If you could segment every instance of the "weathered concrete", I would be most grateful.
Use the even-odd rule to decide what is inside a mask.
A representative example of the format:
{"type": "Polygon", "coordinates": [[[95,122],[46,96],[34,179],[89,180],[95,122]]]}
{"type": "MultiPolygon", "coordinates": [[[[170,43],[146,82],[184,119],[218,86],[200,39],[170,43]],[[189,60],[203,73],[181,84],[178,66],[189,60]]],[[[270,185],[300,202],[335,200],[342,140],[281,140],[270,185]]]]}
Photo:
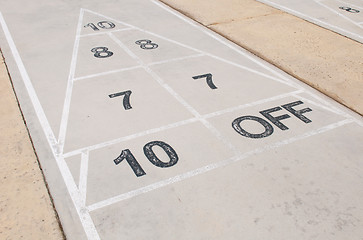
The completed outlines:
{"type": "Polygon", "coordinates": [[[363,111],[363,61],[363,48],[362,44],[296,17],[253,0],[204,1],[200,0],[161,0],[165,3],[243,47],[290,74],[315,88],[362,115],[363,111]]]}
{"type": "Polygon", "coordinates": [[[6,239],[63,239],[63,235],[58,223],[41,171],[18,106],[3,59],[1,56],[0,67],[0,147],[0,187],[1,191],[0,196],[0,239],[6,239]]]}
{"type": "MultiPolygon", "coordinates": [[[[340,240],[347,236],[357,240],[363,236],[362,180],[363,130],[362,117],[277,68],[269,64],[210,30],[195,23],[157,1],[140,0],[104,1],[91,0],[76,2],[36,0],[30,3],[19,0],[3,1],[0,7],[2,13],[0,38],[20,104],[40,162],[67,238],[72,239],[112,240],[117,239],[239,239],[242,235],[247,239],[329,239],[340,240]]],[[[250,17],[258,17],[265,5],[255,6],[259,11],[247,11],[250,17]]],[[[287,15],[270,8],[270,16],[287,15]]]]}

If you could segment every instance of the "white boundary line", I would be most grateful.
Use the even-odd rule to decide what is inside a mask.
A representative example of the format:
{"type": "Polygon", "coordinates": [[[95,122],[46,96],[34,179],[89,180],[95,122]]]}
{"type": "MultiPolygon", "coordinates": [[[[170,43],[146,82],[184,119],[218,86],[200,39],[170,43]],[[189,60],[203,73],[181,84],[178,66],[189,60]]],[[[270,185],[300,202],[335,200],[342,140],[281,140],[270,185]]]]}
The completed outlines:
{"type": "Polygon", "coordinates": [[[294,137],[261,147],[232,158],[215,163],[210,164],[205,166],[158,182],[136,189],[96,203],[89,206],[87,208],[90,212],[98,209],[106,207],[124,200],[132,198],[137,196],[166,186],[205,173],[231,164],[242,160],[248,157],[256,155],[264,152],[270,150],[278,148],[294,142],[308,138],[315,135],[320,134],[339,127],[354,122],[350,118],[333,124],[331,124],[323,127],[294,137]]]}
{"type": "Polygon", "coordinates": [[[94,74],[84,76],[80,77],[74,79],[74,81],[78,81],[91,78],[103,76],[116,73],[132,70],[139,69],[143,68],[141,67],[143,66],[135,66],[126,68],[118,69],[105,72],[94,74]]]}
{"type": "Polygon", "coordinates": [[[349,35],[353,36],[361,40],[358,41],[362,42],[363,40],[363,36],[360,35],[346,30],[315,18],[302,13],[286,7],[282,5],[272,2],[268,0],[256,0],[258,1],[269,5],[289,13],[296,16],[304,19],[309,21],[313,23],[320,23],[322,27],[328,28],[329,29],[339,34],[345,35],[345,36],[349,37],[349,35]]]}
{"type": "MultiPolygon", "coordinates": [[[[94,74],[89,75],[80,77],[74,79],[74,81],[84,80],[85,79],[97,77],[111,74],[120,72],[132,70],[136,69],[143,68],[140,64],[136,66],[125,68],[117,69],[105,72],[94,74]]],[[[175,61],[179,61],[184,60],[191,58],[201,57],[202,56],[206,56],[203,54],[196,54],[194,55],[193,55],[177,58],[170,59],[157,62],[152,62],[154,63],[147,64],[147,66],[152,66],[167,63],[175,61]]]]}
{"type": "Polygon", "coordinates": [[[77,61],[77,59],[79,47],[80,36],[82,24],[84,12],[85,11],[81,8],[79,17],[73,50],[72,57],[68,79],[64,103],[59,133],[59,137],[58,142],[60,149],[61,153],[63,153],[63,150],[65,141],[68,122],[69,114],[70,107],[74,81],[73,82],[77,61]]]}
{"type": "Polygon", "coordinates": [[[304,90],[297,90],[297,91],[286,93],[274,96],[269,98],[258,100],[254,102],[248,103],[233,107],[224,109],[219,111],[207,114],[206,114],[202,117],[206,118],[210,118],[222,115],[228,113],[234,112],[238,110],[241,110],[245,108],[251,107],[265,103],[277,100],[291,96],[295,97],[293,96],[296,94],[298,94],[304,92],[304,90]]]}
{"type": "Polygon", "coordinates": [[[104,35],[108,33],[119,32],[131,30],[134,30],[134,28],[123,28],[125,29],[120,29],[108,31],[106,32],[102,32],[87,34],[82,34],[81,33],[80,38],[93,36],[104,35]]]}
{"type": "Polygon", "coordinates": [[[15,61],[17,65],[23,81],[35,110],[37,116],[39,120],[55,159],[63,179],[65,183],[78,215],[88,239],[93,240],[100,240],[99,236],[90,215],[88,211],[86,211],[85,207],[81,207],[83,202],[80,196],[78,189],[74,182],[73,177],[63,157],[60,158],[55,138],[45,114],[34,89],[24,65],[4,19],[0,11],[0,22],[12,53],[15,61]]]}
{"type": "Polygon", "coordinates": [[[87,185],[88,168],[89,158],[89,151],[85,151],[81,153],[81,161],[80,170],[79,185],[79,189],[81,197],[81,198],[83,201],[83,205],[87,204],[86,203],[87,185]]]}
{"type": "Polygon", "coordinates": [[[192,118],[190,119],[170,124],[160,127],[151,129],[134,134],[127,136],[119,138],[105,142],[102,143],[89,146],[69,152],[64,154],[63,157],[66,158],[77,155],[84,151],[91,151],[95,150],[109,146],[140,137],[141,137],[155,133],[166,130],[174,128],[188,124],[198,122],[198,118],[192,118]]]}

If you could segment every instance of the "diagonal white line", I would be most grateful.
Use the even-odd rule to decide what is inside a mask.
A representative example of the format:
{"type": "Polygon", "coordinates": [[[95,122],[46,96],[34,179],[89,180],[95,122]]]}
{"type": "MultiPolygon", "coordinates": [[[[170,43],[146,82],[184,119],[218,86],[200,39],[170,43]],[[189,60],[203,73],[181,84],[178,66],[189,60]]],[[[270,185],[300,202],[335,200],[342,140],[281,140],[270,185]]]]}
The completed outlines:
{"type": "Polygon", "coordinates": [[[75,78],[74,77],[74,81],[84,80],[85,79],[92,78],[96,77],[103,76],[116,73],[132,70],[138,69],[143,67],[141,66],[135,66],[131,67],[125,68],[113,70],[105,72],[94,74],[89,75],[81,77],[75,78]]]}
{"type": "Polygon", "coordinates": [[[308,138],[315,135],[320,134],[339,127],[354,122],[350,119],[346,119],[348,120],[341,121],[300,135],[268,145],[253,150],[232,158],[228,159],[215,163],[210,164],[206,166],[181,174],[165,180],[125,193],[99,202],[91,205],[86,208],[91,212],[98,209],[106,207],[124,200],[129,199],[148,192],[167,186],[171,184],[185,180],[190,178],[231,164],[261,153],[287,145],[294,142],[308,138]]]}
{"type": "Polygon", "coordinates": [[[72,57],[68,79],[66,93],[64,102],[62,115],[59,133],[58,144],[59,144],[60,152],[63,153],[64,144],[66,136],[67,127],[72,94],[74,81],[73,82],[76,67],[78,51],[79,49],[79,43],[82,24],[82,22],[84,14],[84,10],[82,9],[81,8],[80,13],[75,40],[73,50],[72,57]]]}
{"type": "Polygon", "coordinates": [[[81,34],[80,37],[82,38],[91,36],[104,35],[108,33],[118,32],[125,31],[133,30],[135,28],[123,28],[125,29],[120,29],[104,32],[93,33],[87,34],[81,34]]]}
{"type": "Polygon", "coordinates": [[[148,135],[162,131],[174,128],[188,124],[193,123],[198,121],[198,119],[196,118],[192,118],[187,120],[181,121],[164,126],[156,128],[151,129],[134,134],[127,136],[119,138],[113,140],[90,146],[76,150],[66,153],[62,156],[65,158],[73,156],[79,154],[84,151],[90,151],[98,149],[112,145],[144,136],[148,135]]]}
{"type": "Polygon", "coordinates": [[[268,98],[259,100],[254,102],[248,103],[233,107],[224,109],[219,111],[207,114],[202,117],[206,118],[210,118],[222,115],[228,113],[243,109],[245,108],[254,106],[269,102],[280,99],[285,98],[289,96],[294,96],[292,95],[300,93],[305,92],[302,90],[297,90],[297,91],[286,93],[275,96],[268,98]]]}

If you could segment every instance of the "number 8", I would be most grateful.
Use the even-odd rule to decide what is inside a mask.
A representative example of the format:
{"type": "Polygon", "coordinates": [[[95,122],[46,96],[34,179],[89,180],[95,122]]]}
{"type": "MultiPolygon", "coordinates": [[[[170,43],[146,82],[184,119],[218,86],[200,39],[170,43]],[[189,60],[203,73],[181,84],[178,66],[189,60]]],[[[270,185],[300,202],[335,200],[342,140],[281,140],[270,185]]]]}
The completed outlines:
{"type": "Polygon", "coordinates": [[[110,51],[109,52],[107,47],[96,47],[92,49],[91,48],[91,52],[93,52],[95,57],[100,58],[105,58],[109,57],[113,55],[113,52],[110,51]],[[105,54],[107,55],[104,55],[105,54]]]}

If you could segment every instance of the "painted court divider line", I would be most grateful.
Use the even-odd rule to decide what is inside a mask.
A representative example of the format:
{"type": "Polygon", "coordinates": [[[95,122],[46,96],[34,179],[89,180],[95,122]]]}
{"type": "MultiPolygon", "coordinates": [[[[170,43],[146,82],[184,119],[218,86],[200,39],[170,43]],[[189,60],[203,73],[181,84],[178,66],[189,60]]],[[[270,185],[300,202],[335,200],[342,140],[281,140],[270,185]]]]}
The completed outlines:
{"type": "MultiPolygon", "coordinates": [[[[141,65],[136,65],[138,66],[135,66],[127,68],[123,68],[109,71],[100,73],[94,74],[89,75],[76,78],[74,78],[74,81],[84,80],[85,79],[97,77],[111,74],[120,72],[133,70],[143,68],[141,65]]],[[[200,57],[206,55],[204,54],[194,54],[196,55],[192,55],[184,57],[170,59],[157,62],[152,62],[154,63],[147,64],[147,66],[150,66],[162,64],[171,62],[184,60],[192,58],[200,57]]]]}
{"type": "Polygon", "coordinates": [[[75,78],[74,81],[78,81],[86,79],[91,78],[102,76],[108,75],[110,74],[122,72],[127,71],[143,68],[140,66],[133,66],[133,67],[118,69],[105,72],[94,74],[89,75],[81,77],[75,78]]]}
{"type": "Polygon", "coordinates": [[[120,32],[125,31],[132,30],[135,28],[125,28],[123,29],[119,29],[110,31],[97,33],[85,34],[81,34],[80,36],[81,38],[85,37],[94,36],[100,35],[104,35],[108,33],[120,32]]]}
{"type": "Polygon", "coordinates": [[[83,151],[81,154],[81,161],[79,183],[79,190],[81,197],[81,199],[83,200],[83,204],[84,206],[86,202],[87,184],[88,169],[89,157],[89,151],[83,151]]]}
{"type": "Polygon", "coordinates": [[[80,12],[75,39],[72,56],[69,75],[68,78],[66,91],[63,109],[60,127],[59,133],[59,137],[58,141],[61,153],[63,153],[64,144],[66,136],[66,132],[68,123],[69,113],[73,88],[74,80],[73,82],[77,62],[77,58],[78,54],[80,37],[82,23],[84,12],[83,8],[82,10],[81,8],[80,12]]]}
{"type": "Polygon", "coordinates": [[[20,73],[24,84],[25,85],[30,98],[47,140],[57,164],[61,174],[79,217],[88,239],[96,240],[100,239],[96,229],[88,211],[84,211],[84,207],[82,207],[82,201],[80,197],[78,189],[73,180],[73,177],[63,157],[59,157],[59,153],[56,141],[47,119],[29,77],[18,51],[12,38],[3,16],[0,11],[0,22],[11,51],[20,73]]]}
{"type": "Polygon", "coordinates": [[[86,208],[91,212],[111,205],[137,196],[146,193],[190,178],[231,164],[261,153],[287,145],[294,142],[308,138],[312,136],[317,135],[353,122],[350,118],[333,124],[331,124],[323,127],[300,135],[295,137],[284,140],[250,151],[238,156],[202,167],[173,177],[153,184],[134,190],[128,192],[99,202],[91,205],[86,208]]]}
{"type": "Polygon", "coordinates": [[[198,122],[198,118],[192,118],[190,119],[170,124],[160,127],[151,129],[134,134],[124,137],[123,137],[108,141],[98,144],[93,145],[79,149],[66,153],[62,156],[65,158],[71,157],[80,154],[84,151],[90,151],[95,150],[109,146],[120,143],[140,137],[146,136],[155,133],[174,128],[188,124],[198,122]]]}

